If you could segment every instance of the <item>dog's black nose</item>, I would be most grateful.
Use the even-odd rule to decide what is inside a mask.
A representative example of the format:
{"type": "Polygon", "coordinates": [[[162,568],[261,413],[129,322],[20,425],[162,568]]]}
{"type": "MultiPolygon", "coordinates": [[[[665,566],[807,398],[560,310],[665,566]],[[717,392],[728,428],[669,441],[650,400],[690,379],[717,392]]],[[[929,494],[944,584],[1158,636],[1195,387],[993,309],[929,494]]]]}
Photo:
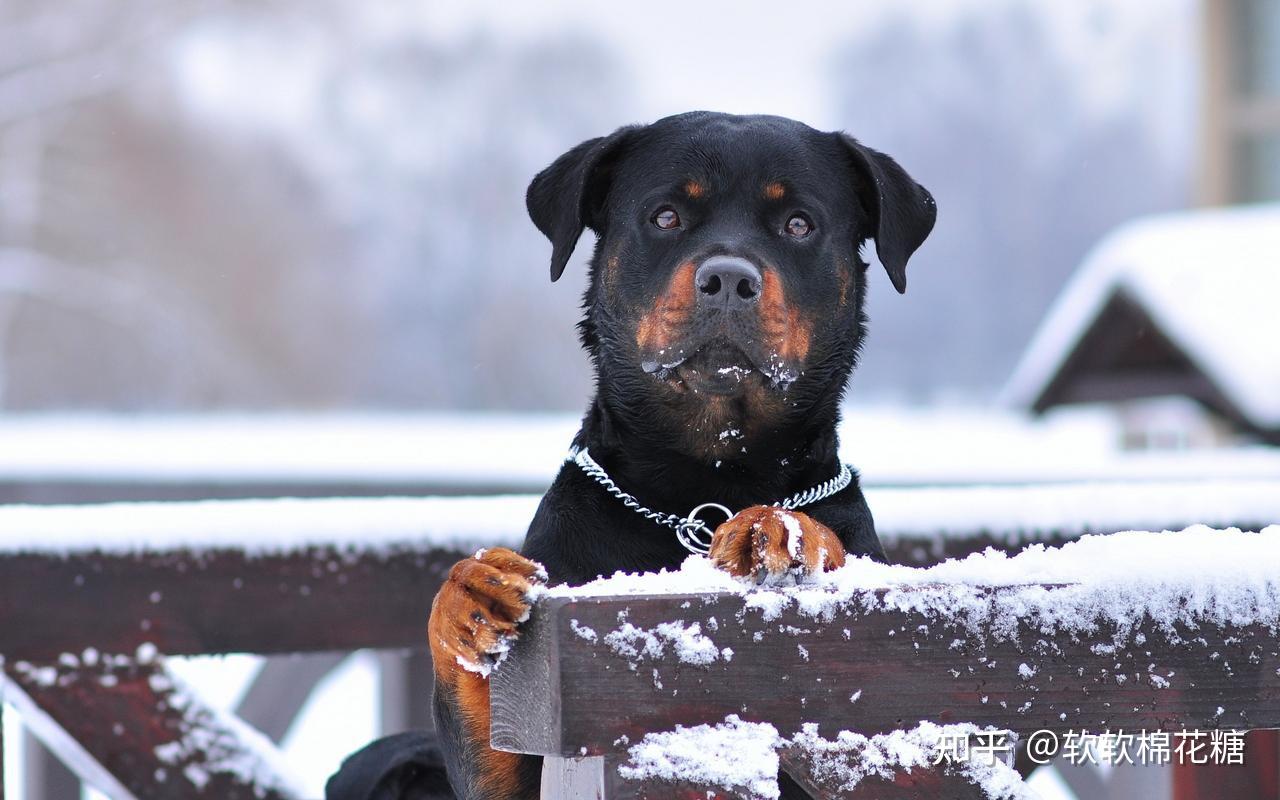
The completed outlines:
{"type": "Polygon", "coordinates": [[[760,271],[747,259],[734,256],[714,256],[704,261],[696,271],[695,282],[699,291],[699,304],[706,306],[720,306],[727,309],[745,307],[756,302],[761,291],[762,279],[760,271]]]}

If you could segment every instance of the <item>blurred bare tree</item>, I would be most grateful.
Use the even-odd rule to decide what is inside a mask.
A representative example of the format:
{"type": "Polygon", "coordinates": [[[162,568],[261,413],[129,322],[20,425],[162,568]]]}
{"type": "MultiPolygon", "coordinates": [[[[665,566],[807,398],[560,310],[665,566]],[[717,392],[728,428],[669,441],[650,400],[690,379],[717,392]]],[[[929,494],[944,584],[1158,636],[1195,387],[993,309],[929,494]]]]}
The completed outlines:
{"type": "Polygon", "coordinates": [[[586,395],[587,369],[573,336],[575,286],[548,287],[542,242],[523,214],[523,189],[529,177],[569,144],[616,123],[616,72],[607,54],[571,37],[513,48],[478,39],[447,48],[411,34],[359,35],[377,9],[356,3],[172,4],[142,0],[68,6],[21,0],[0,8],[0,408],[172,409],[367,406],[543,408],[577,406],[586,395]],[[309,65],[316,98],[302,126],[283,130],[197,107],[179,73],[185,47],[219,48],[232,60],[264,42],[279,48],[282,69],[299,37],[321,55],[309,65]]]}
{"type": "MultiPolygon", "coordinates": [[[[528,178],[571,145],[627,122],[639,85],[606,40],[560,32],[524,37],[438,35],[397,0],[206,0],[194,3],[11,0],[0,6],[0,409],[423,408],[574,409],[587,395],[590,371],[573,332],[584,276],[577,265],[554,287],[546,280],[548,247],[524,215],[523,194],[528,178]]],[[[1162,102],[1162,28],[1124,42],[1115,70],[1084,69],[1062,54],[1033,0],[973,4],[944,25],[906,10],[839,50],[830,76],[835,108],[848,131],[895,156],[939,197],[938,230],[911,265],[908,297],[890,297],[885,279],[872,281],[872,340],[855,382],[858,399],[905,389],[924,400],[950,389],[978,399],[994,394],[1056,291],[1097,236],[1133,215],[1186,204],[1190,155],[1167,146],[1150,104],[1162,102]],[[1097,103],[1099,74],[1114,102],[1097,103]]],[[[1095,55],[1092,41],[1073,50],[1095,55]]]]}
{"type": "Polygon", "coordinates": [[[1026,1],[975,5],[953,25],[929,27],[900,14],[872,34],[852,42],[837,55],[834,75],[840,118],[848,131],[870,145],[887,150],[935,194],[940,208],[937,228],[910,266],[908,293],[900,299],[878,274],[871,280],[871,339],[854,387],[905,389],[919,399],[936,399],[940,390],[985,399],[1001,386],[1056,293],[1092,244],[1112,227],[1136,215],[1185,206],[1190,198],[1189,152],[1171,153],[1152,126],[1152,91],[1166,77],[1168,48],[1159,47],[1164,29],[1140,30],[1122,51],[1123,61],[1106,77],[1117,100],[1101,104],[1050,34],[1048,17],[1026,1]]]}

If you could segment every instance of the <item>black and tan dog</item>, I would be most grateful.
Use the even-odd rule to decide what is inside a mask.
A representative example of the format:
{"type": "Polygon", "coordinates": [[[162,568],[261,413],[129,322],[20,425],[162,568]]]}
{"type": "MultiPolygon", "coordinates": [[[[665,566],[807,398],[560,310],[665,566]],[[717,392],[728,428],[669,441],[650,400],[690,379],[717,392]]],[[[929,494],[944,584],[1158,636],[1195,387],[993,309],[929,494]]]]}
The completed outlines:
{"type": "MultiPolygon", "coordinates": [[[[766,505],[828,480],[840,472],[837,448],[838,405],[864,336],[867,268],[859,249],[870,238],[897,291],[904,291],[906,262],[931,231],[936,213],[932,196],[890,158],[840,133],[824,133],[785,118],[694,112],[623,130],[573,147],[534,179],[527,193],[528,213],[552,244],[551,279],[559,278],[585,227],[598,235],[579,331],[595,368],[597,392],[575,439],[620,487],[650,509],[683,515],[706,501],[742,510],[715,530],[710,557],[732,573],[757,578],[836,567],[848,553],[884,559],[858,480],[798,513],[766,505]]],[[[535,798],[538,794],[540,759],[490,749],[487,669],[518,633],[535,582],[578,583],[615,572],[674,568],[690,554],[672,531],[641,515],[608,492],[578,465],[568,461],[541,502],[520,554],[496,547],[456,564],[433,606],[428,632],[436,670],[435,714],[452,791],[463,798],[535,798]]]]}

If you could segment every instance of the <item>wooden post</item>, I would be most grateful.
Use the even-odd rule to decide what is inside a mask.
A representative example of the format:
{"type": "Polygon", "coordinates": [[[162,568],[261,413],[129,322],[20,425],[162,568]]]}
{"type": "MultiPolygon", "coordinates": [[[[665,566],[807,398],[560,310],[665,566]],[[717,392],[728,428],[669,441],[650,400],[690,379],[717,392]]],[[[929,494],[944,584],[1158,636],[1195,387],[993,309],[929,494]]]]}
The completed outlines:
{"type": "Polygon", "coordinates": [[[69,768],[36,737],[28,732],[25,737],[23,765],[23,796],[32,800],[56,800],[79,797],[81,792],[81,781],[69,768]]]}
{"type": "Polygon", "coordinates": [[[1280,797],[1280,732],[1273,730],[1256,730],[1246,734],[1243,763],[1238,765],[1206,764],[1202,765],[1178,764],[1174,767],[1173,800],[1272,800],[1280,797]]]}
{"type": "Polygon", "coordinates": [[[363,648],[423,647],[431,600],[460,554],[451,550],[394,548],[355,553],[335,547],[317,547],[280,554],[252,555],[233,550],[126,553],[19,554],[0,557],[0,636],[6,660],[55,661],[61,653],[78,653],[90,646],[102,652],[129,653],[146,643],[169,655],[245,652],[263,654],[348,651],[363,648]]]}
{"type": "Polygon", "coordinates": [[[382,735],[414,730],[429,731],[434,729],[431,706],[432,694],[434,690],[434,673],[429,649],[422,648],[415,650],[385,651],[379,654],[380,680],[380,726],[382,735]]]}
{"type": "Polygon", "coordinates": [[[321,653],[269,657],[246,691],[236,710],[238,716],[277,744],[283,740],[293,722],[317,685],[345,659],[346,653],[321,653]]]}

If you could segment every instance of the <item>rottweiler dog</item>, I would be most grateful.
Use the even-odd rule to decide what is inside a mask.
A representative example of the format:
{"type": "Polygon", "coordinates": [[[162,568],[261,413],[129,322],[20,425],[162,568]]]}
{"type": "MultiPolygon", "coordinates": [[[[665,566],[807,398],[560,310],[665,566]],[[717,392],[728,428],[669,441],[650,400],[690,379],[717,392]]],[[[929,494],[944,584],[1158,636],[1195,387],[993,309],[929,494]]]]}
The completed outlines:
{"type": "MultiPolygon", "coordinates": [[[[934,227],[934,198],[892,159],[844,134],[821,132],[788,118],[692,112],[579,143],[534,178],[527,191],[528,214],[552,244],[550,279],[558,280],[586,227],[597,235],[579,330],[595,369],[596,391],[572,448],[586,451],[613,483],[648,509],[681,515],[711,501],[738,512],[714,530],[709,557],[732,573],[758,581],[834,568],[849,554],[885,559],[855,474],[846,487],[799,512],[768,505],[831,479],[842,471],[836,448],[839,404],[865,334],[864,301],[869,270],[860,248],[870,238],[896,290],[904,292],[906,263],[934,227]]],[[[511,643],[530,612],[530,592],[538,583],[580,583],[621,570],[635,572],[677,567],[690,553],[673,530],[635,511],[574,460],[567,460],[542,501],[520,552],[494,547],[456,564],[434,602],[428,627],[436,680],[434,707],[440,749],[454,793],[470,800],[538,797],[541,759],[491,750],[487,672],[511,643]]]]}

